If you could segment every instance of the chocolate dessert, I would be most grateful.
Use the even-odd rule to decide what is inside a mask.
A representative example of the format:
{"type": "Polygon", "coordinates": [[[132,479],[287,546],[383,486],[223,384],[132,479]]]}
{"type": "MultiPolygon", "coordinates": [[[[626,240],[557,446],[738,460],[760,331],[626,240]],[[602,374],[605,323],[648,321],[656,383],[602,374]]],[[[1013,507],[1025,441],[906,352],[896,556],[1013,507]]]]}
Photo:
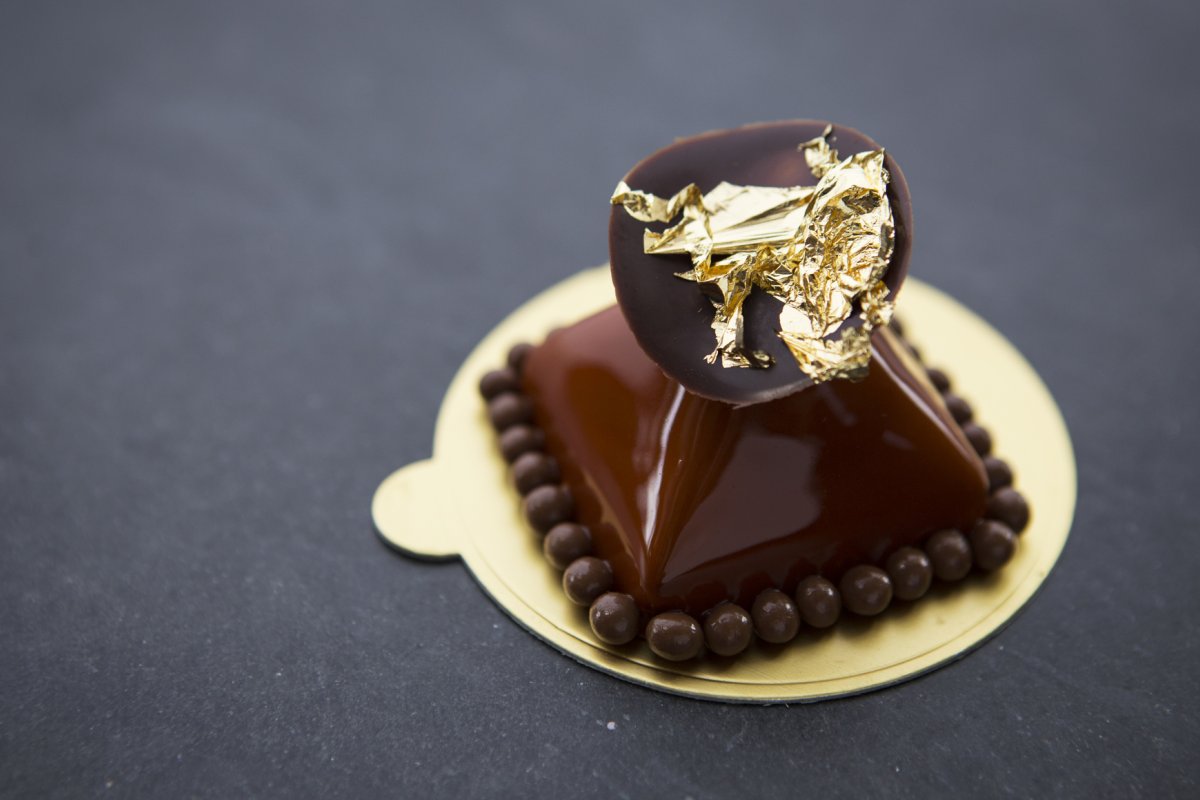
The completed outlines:
{"type": "Polygon", "coordinates": [[[789,122],[722,131],[680,141],[639,164],[617,188],[610,228],[610,255],[619,304],[549,335],[542,344],[514,346],[507,366],[483,376],[479,386],[526,515],[571,601],[587,608],[595,637],[615,646],[643,635],[654,654],[669,660],[736,655],[757,639],[778,644],[793,639],[801,626],[828,628],[845,612],[868,617],[924,596],[934,581],[960,581],[972,571],[997,570],[1009,560],[1030,514],[1006,464],[990,455],[991,439],[941,370],[924,368],[890,315],[907,268],[911,230],[908,191],[894,161],[863,134],[817,122],[789,122]]]}

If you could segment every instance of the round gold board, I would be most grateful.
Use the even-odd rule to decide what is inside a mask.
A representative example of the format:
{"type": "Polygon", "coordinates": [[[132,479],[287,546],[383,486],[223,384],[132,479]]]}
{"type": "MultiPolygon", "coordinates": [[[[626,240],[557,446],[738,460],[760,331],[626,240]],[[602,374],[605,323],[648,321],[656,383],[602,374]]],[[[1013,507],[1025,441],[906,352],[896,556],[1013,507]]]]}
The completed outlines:
{"type": "Polygon", "coordinates": [[[372,514],[379,533],[404,554],[423,559],[461,558],[486,592],[519,623],[556,648],[593,668],[658,690],[712,700],[761,703],[812,701],[864,692],[915,677],[963,655],[1006,624],[1040,587],[1063,549],[1072,522],[1076,493],[1076,471],[1068,432],[1051,394],[1022,355],[985,321],[943,293],[910,277],[898,299],[907,337],[920,348],[927,363],[943,367],[993,435],[996,452],[1010,462],[1034,513],[1011,562],[995,574],[972,576],[955,586],[936,589],[916,603],[898,604],[870,622],[845,618],[826,633],[805,632],[786,646],[756,644],[734,659],[703,657],[681,665],[656,659],[641,639],[622,648],[603,645],[590,634],[586,611],[569,603],[562,591],[559,574],[543,560],[539,539],[524,520],[476,387],[481,374],[503,364],[508,348],[519,341],[539,342],[551,329],[574,322],[615,302],[607,266],[581,272],[533,298],[496,327],[474,350],[457,373],[443,401],[436,428],[432,458],[406,466],[385,479],[373,497],[372,514]]]}

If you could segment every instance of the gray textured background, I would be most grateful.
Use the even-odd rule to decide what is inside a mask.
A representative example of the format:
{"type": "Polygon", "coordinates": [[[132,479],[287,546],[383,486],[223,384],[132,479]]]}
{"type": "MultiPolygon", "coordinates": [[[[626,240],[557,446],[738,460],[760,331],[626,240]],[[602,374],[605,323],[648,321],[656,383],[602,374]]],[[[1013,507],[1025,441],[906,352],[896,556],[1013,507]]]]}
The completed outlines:
{"type": "Polygon", "coordinates": [[[311,2],[9,3],[0,17],[0,795],[89,796],[432,794],[705,798],[772,791],[780,795],[1193,795],[1200,789],[1198,469],[1197,174],[1197,4],[1150,4],[772,3],[735,11],[734,4],[444,5],[311,2]],[[605,256],[606,196],[632,162],[678,135],[760,119],[819,116],[855,125],[889,146],[908,174],[918,216],[913,272],[980,311],[1026,352],[1058,397],[1078,447],[1080,500],[1073,537],[1046,588],[1011,628],[963,662],[891,691],[809,707],[735,708],[654,694],[577,666],[523,632],[487,601],[461,567],[412,564],[388,552],[372,534],[367,502],[390,469],[428,455],[438,400],[459,362],[489,328],[529,295],[605,256]]]}

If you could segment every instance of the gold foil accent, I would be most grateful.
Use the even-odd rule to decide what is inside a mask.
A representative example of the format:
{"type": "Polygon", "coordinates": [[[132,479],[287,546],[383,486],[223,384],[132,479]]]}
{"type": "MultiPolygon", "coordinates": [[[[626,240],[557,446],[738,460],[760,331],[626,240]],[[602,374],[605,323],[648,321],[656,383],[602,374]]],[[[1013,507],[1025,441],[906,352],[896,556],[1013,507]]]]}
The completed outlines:
{"type": "Polygon", "coordinates": [[[830,127],[822,135],[799,146],[818,184],[805,187],[740,186],[722,182],[705,195],[692,183],[667,200],[619,183],[610,201],[640,221],[665,223],[680,220],[662,232],[644,231],[644,253],[666,255],[687,254],[693,268],[676,276],[717,288],[721,299],[714,302],[713,330],[717,345],[705,360],[714,364],[719,356],[723,367],[768,367],[772,360],[764,353],[745,350],[743,303],[756,286],[783,302],[779,334],[803,372],[816,383],[836,378],[860,379],[868,369],[870,330],[891,318],[892,305],[882,280],[894,248],[894,225],[886,190],[888,179],[882,150],[859,153],[842,160],[828,142],[830,127]],[[861,325],[842,329],[858,304],[861,325]]]}

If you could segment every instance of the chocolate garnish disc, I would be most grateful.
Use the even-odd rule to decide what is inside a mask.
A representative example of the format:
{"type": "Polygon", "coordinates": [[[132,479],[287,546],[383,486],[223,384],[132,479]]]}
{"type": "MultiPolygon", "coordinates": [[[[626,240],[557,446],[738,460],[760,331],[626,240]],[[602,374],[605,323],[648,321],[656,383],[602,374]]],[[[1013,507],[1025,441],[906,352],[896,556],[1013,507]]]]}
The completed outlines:
{"type": "MultiPolygon", "coordinates": [[[[706,363],[704,357],[713,349],[712,302],[696,283],[675,277],[692,266],[687,256],[649,255],[644,252],[644,230],[662,231],[668,225],[642,222],[615,206],[610,217],[609,240],[612,277],[620,306],[641,348],[669,375],[695,394],[739,405],[761,402],[781,397],[812,384],[777,334],[780,303],[760,290],[751,293],[745,304],[745,341],[748,350],[766,352],[775,362],[768,368],[738,368],[706,363]]],[[[703,134],[677,141],[640,162],[623,178],[631,188],[667,197],[693,182],[705,193],[723,181],[740,185],[788,187],[813,185],[817,183],[798,145],[822,135],[830,122],[804,120],[761,124],[703,134]]],[[[908,270],[912,231],[912,209],[906,180],[890,154],[884,162],[889,175],[888,194],[895,230],[895,245],[884,280],[893,300],[908,270]]],[[[881,148],[874,140],[849,127],[834,124],[829,141],[841,158],[881,148]]],[[[841,329],[859,324],[855,315],[841,329]]]]}

